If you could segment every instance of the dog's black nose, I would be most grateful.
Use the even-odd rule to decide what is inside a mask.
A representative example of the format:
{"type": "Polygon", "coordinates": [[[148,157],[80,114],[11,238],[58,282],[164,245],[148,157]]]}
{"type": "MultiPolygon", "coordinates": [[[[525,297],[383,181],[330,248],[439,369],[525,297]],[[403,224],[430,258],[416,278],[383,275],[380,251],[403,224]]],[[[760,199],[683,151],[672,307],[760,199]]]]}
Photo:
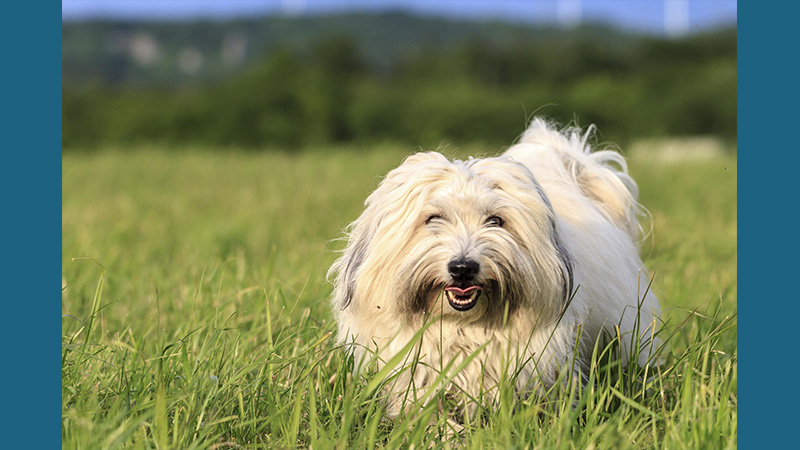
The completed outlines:
{"type": "Polygon", "coordinates": [[[472,281],[479,272],[480,266],[476,261],[469,259],[465,259],[452,260],[448,265],[448,269],[449,273],[456,282],[467,282],[472,281]]]}

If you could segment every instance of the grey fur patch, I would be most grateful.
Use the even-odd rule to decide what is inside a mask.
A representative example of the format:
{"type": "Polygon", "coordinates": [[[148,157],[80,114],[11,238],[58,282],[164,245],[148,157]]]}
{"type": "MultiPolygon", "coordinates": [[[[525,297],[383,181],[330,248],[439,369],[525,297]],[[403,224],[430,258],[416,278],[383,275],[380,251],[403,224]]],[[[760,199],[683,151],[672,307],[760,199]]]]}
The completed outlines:
{"type": "Polygon", "coordinates": [[[532,177],[533,183],[544,203],[551,212],[551,224],[553,244],[556,248],[558,255],[561,260],[562,264],[561,274],[562,278],[562,288],[565,305],[567,304],[574,288],[574,269],[572,259],[569,253],[564,246],[559,237],[555,221],[555,212],[551,202],[541,186],[536,179],[532,177]]]}
{"type": "Polygon", "coordinates": [[[568,302],[574,288],[574,269],[572,259],[569,253],[563,245],[558,235],[554,221],[552,224],[553,238],[558,254],[558,255],[562,262],[562,286],[565,305],[568,302]]]}

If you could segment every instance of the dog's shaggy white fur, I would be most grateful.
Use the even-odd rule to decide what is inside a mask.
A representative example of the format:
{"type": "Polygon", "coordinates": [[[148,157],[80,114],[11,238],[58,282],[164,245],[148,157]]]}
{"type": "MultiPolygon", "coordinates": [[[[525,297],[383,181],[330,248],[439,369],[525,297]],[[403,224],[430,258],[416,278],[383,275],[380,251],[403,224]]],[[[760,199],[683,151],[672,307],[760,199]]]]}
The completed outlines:
{"type": "Polygon", "coordinates": [[[571,128],[561,132],[537,117],[515,145],[499,157],[450,161],[438,152],[417,153],[392,170],[367,199],[364,212],[349,228],[347,247],[328,272],[334,286],[332,302],[339,329],[338,339],[354,352],[357,372],[372,362],[379,368],[391,363],[396,381],[389,384],[387,412],[390,417],[419,403],[413,400],[442,389],[464,393],[473,398],[495,399],[498,382],[513,374],[518,395],[542,393],[559,383],[579,381],[584,374],[596,341],[605,332],[621,339],[622,359],[635,358],[645,365],[659,343],[654,334],[660,310],[655,296],[646,292],[649,280],[638,253],[640,205],[636,202],[638,191],[621,154],[608,150],[592,152],[586,141],[591,133],[571,128]]]}

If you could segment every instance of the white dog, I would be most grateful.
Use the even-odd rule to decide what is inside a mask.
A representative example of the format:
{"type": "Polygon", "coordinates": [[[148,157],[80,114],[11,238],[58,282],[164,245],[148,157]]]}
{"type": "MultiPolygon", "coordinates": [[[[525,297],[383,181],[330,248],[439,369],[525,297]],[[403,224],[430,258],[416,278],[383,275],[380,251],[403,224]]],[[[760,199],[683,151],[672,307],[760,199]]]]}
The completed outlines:
{"type": "Polygon", "coordinates": [[[391,171],[367,199],[364,213],[350,225],[346,249],[328,272],[334,286],[332,304],[339,328],[338,339],[354,352],[356,372],[372,363],[379,369],[390,364],[394,382],[388,384],[387,415],[394,416],[441,390],[494,401],[499,381],[513,375],[518,396],[544,392],[558,383],[577,381],[584,375],[596,341],[605,331],[621,340],[622,358],[638,358],[639,364],[646,364],[659,345],[654,335],[660,311],[657,299],[646,291],[649,281],[637,250],[640,228],[637,217],[643,210],[636,201],[638,190],[620,153],[607,150],[592,152],[586,142],[591,132],[569,129],[561,133],[542,119],[534,119],[519,141],[500,157],[450,161],[437,152],[415,154],[391,171]]]}

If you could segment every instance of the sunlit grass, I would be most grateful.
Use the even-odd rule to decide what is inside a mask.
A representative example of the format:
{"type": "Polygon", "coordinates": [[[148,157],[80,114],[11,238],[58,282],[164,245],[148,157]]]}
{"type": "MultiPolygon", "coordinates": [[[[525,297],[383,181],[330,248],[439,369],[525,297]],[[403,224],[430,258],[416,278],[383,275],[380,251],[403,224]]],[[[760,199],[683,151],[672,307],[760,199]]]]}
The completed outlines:
{"type": "MultiPolygon", "coordinates": [[[[631,171],[640,184],[641,199],[653,215],[653,234],[643,246],[645,261],[655,276],[654,290],[662,302],[671,354],[644,396],[629,381],[599,371],[598,382],[576,394],[576,406],[566,397],[546,404],[507,397],[460,433],[448,432],[447,416],[433,403],[418,414],[391,421],[382,420],[380,394],[368,378],[353,377],[345,354],[334,343],[325,272],[335,257],[342,228],[360,212],[365,198],[387,171],[398,164],[409,149],[385,146],[367,149],[341,148],[299,153],[177,152],[157,148],[86,155],[68,154],[63,157],[62,261],[67,287],[63,292],[62,448],[409,448],[447,447],[480,448],[735,448],[736,444],[736,159],[732,156],[679,164],[632,158],[631,171]]],[[[469,147],[457,153],[480,154],[492,151],[469,147]]]]}

